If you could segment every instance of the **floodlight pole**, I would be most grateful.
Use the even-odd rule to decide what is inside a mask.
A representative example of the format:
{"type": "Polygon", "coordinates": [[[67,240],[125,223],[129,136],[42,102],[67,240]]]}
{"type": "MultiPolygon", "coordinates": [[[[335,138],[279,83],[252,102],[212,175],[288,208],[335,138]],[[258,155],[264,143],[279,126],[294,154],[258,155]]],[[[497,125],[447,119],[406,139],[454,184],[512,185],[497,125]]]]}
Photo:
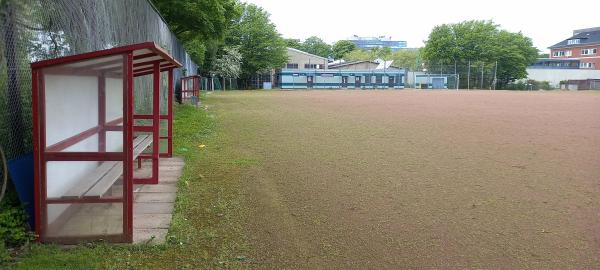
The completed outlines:
{"type": "Polygon", "coordinates": [[[483,89],[484,73],[484,62],[482,62],[481,67],[481,76],[480,85],[480,89],[483,89]]]}
{"type": "Polygon", "coordinates": [[[468,73],[467,77],[468,75],[467,82],[467,90],[470,90],[470,59],[468,62],[468,73]]]}
{"type": "Polygon", "coordinates": [[[493,89],[496,90],[497,78],[497,68],[498,64],[496,60],[495,64],[494,77],[494,82],[493,89]]]}
{"type": "Polygon", "coordinates": [[[460,75],[455,73],[456,79],[457,77],[456,82],[456,89],[458,92],[459,88],[460,75]]]}
{"type": "Polygon", "coordinates": [[[454,63],[455,61],[454,66],[454,72],[456,80],[456,88],[458,91],[459,80],[459,76],[456,75],[458,75],[457,72],[457,63],[455,58],[454,61],[455,59],[454,63]]]}

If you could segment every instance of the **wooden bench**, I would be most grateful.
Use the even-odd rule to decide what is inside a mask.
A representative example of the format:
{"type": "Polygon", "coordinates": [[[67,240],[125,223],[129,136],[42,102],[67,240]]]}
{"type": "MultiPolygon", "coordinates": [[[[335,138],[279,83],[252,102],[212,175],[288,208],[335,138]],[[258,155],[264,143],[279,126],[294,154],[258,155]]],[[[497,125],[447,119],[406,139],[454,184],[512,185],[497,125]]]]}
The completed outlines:
{"type": "MultiPolygon", "coordinates": [[[[98,198],[105,194],[121,176],[123,172],[123,163],[118,161],[105,161],[90,174],[87,175],[78,181],[78,184],[73,187],[61,197],[65,199],[82,198],[84,197],[89,198],[98,198]]],[[[152,144],[152,135],[140,135],[133,140],[133,161],[148,147],[152,144]]]]}

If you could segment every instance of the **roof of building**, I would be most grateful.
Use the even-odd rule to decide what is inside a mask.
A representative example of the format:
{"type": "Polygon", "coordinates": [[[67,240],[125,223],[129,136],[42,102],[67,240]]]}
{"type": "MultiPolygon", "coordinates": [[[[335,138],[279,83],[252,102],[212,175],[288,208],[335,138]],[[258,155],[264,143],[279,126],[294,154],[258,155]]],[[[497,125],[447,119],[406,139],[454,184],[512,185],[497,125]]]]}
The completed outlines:
{"type": "Polygon", "coordinates": [[[391,61],[385,61],[385,66],[383,65],[383,61],[379,63],[375,61],[361,60],[357,61],[353,61],[345,62],[337,64],[332,64],[330,63],[328,67],[329,69],[333,69],[364,63],[369,63],[377,66],[376,67],[372,69],[382,69],[380,70],[389,69],[400,69],[399,67],[392,65],[393,60],[391,61]]]}
{"type": "Polygon", "coordinates": [[[559,48],[574,47],[578,47],[590,45],[600,44],[600,27],[595,27],[597,28],[593,28],[585,29],[575,30],[573,36],[570,37],[548,48],[552,49],[559,48]],[[576,44],[568,44],[568,40],[580,39],[580,42],[576,44]]]}
{"type": "Polygon", "coordinates": [[[329,64],[329,68],[334,68],[348,66],[362,63],[366,63],[367,62],[375,65],[379,65],[379,64],[373,61],[361,60],[357,61],[353,61],[345,62],[337,64],[329,64]]]}
{"type": "Polygon", "coordinates": [[[292,51],[303,54],[313,57],[318,58],[325,60],[329,60],[327,58],[316,55],[303,51],[293,48],[289,47],[287,49],[290,51],[292,51]]]}

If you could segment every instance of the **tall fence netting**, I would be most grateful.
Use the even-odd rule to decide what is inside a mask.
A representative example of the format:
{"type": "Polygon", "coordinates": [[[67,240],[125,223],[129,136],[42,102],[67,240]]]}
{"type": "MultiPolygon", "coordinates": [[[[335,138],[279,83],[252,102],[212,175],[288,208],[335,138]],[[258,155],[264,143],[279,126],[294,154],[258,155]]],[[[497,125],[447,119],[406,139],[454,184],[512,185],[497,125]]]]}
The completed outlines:
{"type": "MultiPolygon", "coordinates": [[[[174,80],[177,85],[184,71],[187,75],[196,74],[197,68],[162,18],[148,0],[94,0],[84,1],[62,0],[0,0],[0,75],[0,144],[4,147],[8,160],[32,151],[31,82],[31,71],[29,66],[31,62],[143,42],[152,41],[166,50],[183,64],[183,68],[174,71],[174,80]]],[[[151,77],[141,78],[135,80],[135,100],[148,100],[149,91],[143,91],[151,85],[151,77]]],[[[151,106],[151,103],[142,102],[135,105],[140,106],[151,106]]]]}

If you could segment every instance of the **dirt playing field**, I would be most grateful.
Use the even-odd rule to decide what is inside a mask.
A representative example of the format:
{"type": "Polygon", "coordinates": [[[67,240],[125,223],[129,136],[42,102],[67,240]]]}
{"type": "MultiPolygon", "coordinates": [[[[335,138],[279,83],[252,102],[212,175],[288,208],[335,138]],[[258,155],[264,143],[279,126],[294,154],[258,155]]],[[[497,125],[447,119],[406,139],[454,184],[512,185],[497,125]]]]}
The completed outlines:
{"type": "Polygon", "coordinates": [[[598,269],[600,265],[600,93],[590,92],[420,91],[389,91],[291,91],[215,93],[208,96],[206,104],[215,114],[228,142],[243,153],[244,159],[234,161],[247,166],[241,180],[247,221],[245,229],[253,252],[245,259],[251,268],[268,269],[433,269],[598,269]]]}

